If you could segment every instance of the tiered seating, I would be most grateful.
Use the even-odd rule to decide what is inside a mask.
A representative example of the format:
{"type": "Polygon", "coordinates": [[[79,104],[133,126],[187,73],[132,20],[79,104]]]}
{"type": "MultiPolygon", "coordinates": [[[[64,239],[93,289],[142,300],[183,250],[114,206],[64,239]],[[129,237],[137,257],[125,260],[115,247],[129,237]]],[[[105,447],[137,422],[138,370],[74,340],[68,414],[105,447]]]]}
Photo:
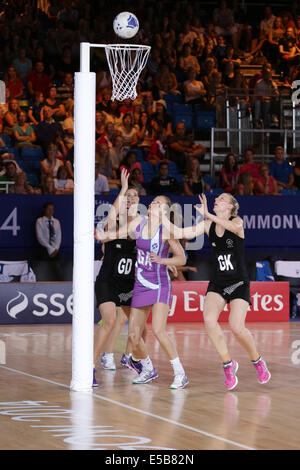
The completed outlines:
{"type": "Polygon", "coordinates": [[[23,148],[21,152],[21,158],[19,162],[22,169],[26,172],[28,181],[35,187],[40,187],[40,166],[41,162],[45,157],[44,152],[39,148],[23,148]]]}

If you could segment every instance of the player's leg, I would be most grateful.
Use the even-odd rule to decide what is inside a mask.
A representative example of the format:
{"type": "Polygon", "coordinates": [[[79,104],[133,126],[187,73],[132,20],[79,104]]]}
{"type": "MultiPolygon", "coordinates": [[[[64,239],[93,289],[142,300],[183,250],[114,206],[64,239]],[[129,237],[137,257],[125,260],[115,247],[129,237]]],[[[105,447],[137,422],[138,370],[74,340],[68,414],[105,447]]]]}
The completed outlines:
{"type": "Polygon", "coordinates": [[[243,348],[247,351],[254,366],[257,372],[258,376],[258,381],[261,383],[265,383],[269,381],[271,377],[265,362],[262,358],[258,352],[254,338],[250,331],[246,328],[245,323],[247,313],[249,305],[249,303],[243,299],[238,298],[234,299],[230,302],[230,310],[229,323],[231,330],[236,338],[243,348]]]}
{"type": "Polygon", "coordinates": [[[105,302],[99,306],[99,309],[102,319],[101,327],[97,325],[97,328],[95,333],[94,346],[94,363],[95,365],[101,353],[104,349],[104,347],[114,327],[116,319],[116,306],[114,302],[105,302]]]}
{"type": "Polygon", "coordinates": [[[228,390],[231,390],[235,388],[238,382],[236,375],[238,368],[238,363],[231,359],[223,332],[218,322],[219,315],[226,305],[226,301],[221,296],[221,295],[215,292],[208,292],[205,297],[203,317],[204,315],[204,321],[207,333],[211,341],[215,347],[222,361],[225,375],[225,385],[228,390]]]}
{"type": "Polygon", "coordinates": [[[221,312],[226,307],[226,301],[218,293],[214,292],[208,292],[205,297],[203,314],[205,327],[208,335],[211,341],[215,347],[223,363],[226,363],[231,360],[226,341],[224,335],[220,326],[218,322],[219,316],[221,312]]]}
{"type": "MultiPolygon", "coordinates": [[[[108,360],[111,364],[115,364],[114,360],[114,356],[115,346],[118,339],[122,330],[124,327],[128,318],[124,310],[127,308],[130,310],[130,307],[117,307],[117,313],[116,318],[115,325],[106,343],[105,347],[105,351],[104,358],[108,360]]],[[[121,361],[121,365],[123,365],[122,360],[121,361]]]]}
{"type": "Polygon", "coordinates": [[[130,345],[132,352],[132,356],[129,363],[135,365],[138,359],[142,365],[142,369],[139,376],[132,382],[135,384],[142,384],[147,383],[154,379],[158,377],[157,373],[148,354],[146,346],[143,340],[142,336],[145,326],[151,307],[150,305],[145,307],[137,308],[132,308],[130,312],[129,325],[129,330],[128,337],[130,345]]]}
{"type": "Polygon", "coordinates": [[[152,329],[154,334],[156,338],[159,342],[166,354],[170,362],[174,372],[174,381],[170,387],[175,389],[184,388],[188,384],[188,380],[186,374],[179,358],[176,346],[169,336],[166,331],[166,327],[169,310],[169,305],[162,303],[158,303],[152,306],[152,329]]]}

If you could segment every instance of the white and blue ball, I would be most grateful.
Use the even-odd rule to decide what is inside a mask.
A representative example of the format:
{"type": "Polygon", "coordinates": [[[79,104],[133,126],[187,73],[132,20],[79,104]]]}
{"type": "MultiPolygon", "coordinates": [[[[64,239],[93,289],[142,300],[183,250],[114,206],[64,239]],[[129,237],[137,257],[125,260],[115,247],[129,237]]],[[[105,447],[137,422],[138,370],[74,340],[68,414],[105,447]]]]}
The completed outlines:
{"type": "Polygon", "coordinates": [[[139,29],[139,23],[137,18],[133,13],[127,12],[120,12],[115,18],[113,22],[113,28],[116,34],[122,38],[124,39],[128,39],[134,37],[137,33],[139,29]]]}

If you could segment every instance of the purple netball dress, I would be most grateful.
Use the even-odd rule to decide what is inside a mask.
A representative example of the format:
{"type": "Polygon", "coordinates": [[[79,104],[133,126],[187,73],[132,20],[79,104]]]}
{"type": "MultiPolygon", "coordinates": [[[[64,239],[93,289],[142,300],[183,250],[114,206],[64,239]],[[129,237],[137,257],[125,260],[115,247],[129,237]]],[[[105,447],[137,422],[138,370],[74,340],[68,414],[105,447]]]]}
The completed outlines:
{"type": "Polygon", "coordinates": [[[165,265],[154,263],[150,261],[150,253],[155,252],[159,258],[168,258],[169,244],[162,241],[162,225],[160,225],[154,237],[150,239],[142,239],[142,231],[148,220],[144,218],[136,229],[136,240],[137,258],[135,272],[135,281],[133,295],[131,303],[131,307],[140,307],[149,306],[158,303],[164,303],[170,306],[172,297],[172,288],[167,266],[165,265]]]}

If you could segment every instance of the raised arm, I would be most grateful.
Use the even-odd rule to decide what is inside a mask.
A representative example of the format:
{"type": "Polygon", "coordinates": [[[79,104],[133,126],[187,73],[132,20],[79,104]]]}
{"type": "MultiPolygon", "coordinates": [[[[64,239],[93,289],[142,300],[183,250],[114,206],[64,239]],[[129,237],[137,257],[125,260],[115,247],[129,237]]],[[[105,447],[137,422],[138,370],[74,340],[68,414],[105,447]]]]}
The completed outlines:
{"type": "Polygon", "coordinates": [[[235,218],[231,220],[225,219],[222,218],[212,214],[208,211],[206,197],[203,193],[199,198],[202,205],[200,210],[196,205],[195,208],[200,212],[202,208],[202,212],[201,212],[208,221],[214,222],[219,225],[220,225],[226,229],[242,237],[243,235],[243,220],[239,217],[235,217],[235,218]]]}

